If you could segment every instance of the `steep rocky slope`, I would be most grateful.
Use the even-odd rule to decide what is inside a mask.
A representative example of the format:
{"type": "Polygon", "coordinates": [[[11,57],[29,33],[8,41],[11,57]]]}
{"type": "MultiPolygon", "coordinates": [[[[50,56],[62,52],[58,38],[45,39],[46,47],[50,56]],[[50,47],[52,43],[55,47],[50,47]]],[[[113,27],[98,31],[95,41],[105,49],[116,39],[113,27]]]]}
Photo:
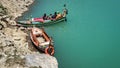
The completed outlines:
{"type": "Polygon", "coordinates": [[[29,43],[31,43],[29,36],[29,31],[27,30],[22,30],[21,27],[11,26],[11,24],[16,24],[15,20],[17,17],[23,15],[21,14],[28,10],[28,6],[32,4],[35,1],[33,0],[0,0],[0,25],[2,25],[3,25],[4,28],[1,29],[1,26],[0,26],[0,68],[58,68],[58,64],[56,58],[45,54],[40,54],[39,52],[35,51],[33,45],[29,43]]]}

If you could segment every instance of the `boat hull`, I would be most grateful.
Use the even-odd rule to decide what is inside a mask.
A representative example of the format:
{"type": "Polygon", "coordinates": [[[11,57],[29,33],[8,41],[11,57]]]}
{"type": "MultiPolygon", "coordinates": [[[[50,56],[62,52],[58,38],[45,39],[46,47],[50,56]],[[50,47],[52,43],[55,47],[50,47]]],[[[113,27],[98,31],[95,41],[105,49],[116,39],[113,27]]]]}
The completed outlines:
{"type": "Polygon", "coordinates": [[[37,47],[38,50],[44,52],[45,54],[48,54],[48,55],[54,55],[54,47],[52,44],[50,37],[46,33],[43,29],[39,31],[39,28],[32,28],[31,32],[30,32],[30,37],[32,41],[36,48],[37,47]],[[43,38],[45,41],[39,40],[37,38],[43,38]],[[38,33],[34,33],[34,31],[38,33]],[[42,32],[39,32],[42,31],[42,32]],[[36,29],[36,31],[35,30],[36,29]],[[38,32],[37,31],[38,31],[38,32]]]}
{"type": "Polygon", "coordinates": [[[57,20],[50,21],[50,20],[43,23],[44,22],[38,22],[38,21],[27,23],[27,21],[18,21],[17,24],[23,26],[45,26],[58,23],[65,21],[66,21],[66,17],[62,17],[64,18],[61,18],[57,20]]]}

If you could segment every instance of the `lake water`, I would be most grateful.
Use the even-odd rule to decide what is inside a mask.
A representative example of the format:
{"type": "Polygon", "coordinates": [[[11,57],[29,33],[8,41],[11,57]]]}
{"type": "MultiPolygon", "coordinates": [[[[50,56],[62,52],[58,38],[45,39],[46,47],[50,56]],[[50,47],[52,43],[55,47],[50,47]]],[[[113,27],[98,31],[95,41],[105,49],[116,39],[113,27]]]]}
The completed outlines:
{"type": "Polygon", "coordinates": [[[59,64],[59,68],[120,68],[120,0],[36,0],[34,4],[31,6],[29,11],[25,13],[21,19],[24,19],[30,17],[32,14],[32,17],[41,17],[44,13],[51,14],[49,13],[53,13],[56,11],[62,11],[63,7],[63,4],[66,4],[69,11],[69,13],[67,17],[67,22],[63,22],[49,26],[45,27],[46,32],[50,35],[48,36],[52,36],[54,41],[55,47],[55,56],[57,59],[59,64]]]}

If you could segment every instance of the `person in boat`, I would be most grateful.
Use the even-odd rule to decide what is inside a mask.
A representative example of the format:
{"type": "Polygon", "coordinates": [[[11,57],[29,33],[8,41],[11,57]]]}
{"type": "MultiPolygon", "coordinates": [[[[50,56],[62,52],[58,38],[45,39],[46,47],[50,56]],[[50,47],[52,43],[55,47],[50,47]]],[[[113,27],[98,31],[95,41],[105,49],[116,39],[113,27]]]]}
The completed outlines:
{"type": "Polygon", "coordinates": [[[51,13],[48,17],[48,20],[52,20],[52,14],[51,13]]]}
{"type": "Polygon", "coordinates": [[[64,11],[67,15],[68,13],[68,9],[66,8],[66,4],[64,4],[64,6],[63,13],[64,11]]]}
{"type": "Polygon", "coordinates": [[[66,8],[64,9],[63,10],[62,16],[64,17],[68,14],[68,10],[66,8]]]}
{"type": "Polygon", "coordinates": [[[47,20],[47,17],[46,13],[44,13],[43,18],[43,20],[47,20]]]}
{"type": "Polygon", "coordinates": [[[62,15],[63,17],[67,16],[65,15],[68,14],[68,9],[66,8],[66,4],[64,4],[64,7],[62,15]]]}
{"type": "Polygon", "coordinates": [[[54,19],[56,19],[57,13],[56,11],[52,17],[54,19]]]}
{"type": "Polygon", "coordinates": [[[59,12],[58,11],[56,18],[57,19],[61,18],[62,16],[63,15],[59,12]]]}

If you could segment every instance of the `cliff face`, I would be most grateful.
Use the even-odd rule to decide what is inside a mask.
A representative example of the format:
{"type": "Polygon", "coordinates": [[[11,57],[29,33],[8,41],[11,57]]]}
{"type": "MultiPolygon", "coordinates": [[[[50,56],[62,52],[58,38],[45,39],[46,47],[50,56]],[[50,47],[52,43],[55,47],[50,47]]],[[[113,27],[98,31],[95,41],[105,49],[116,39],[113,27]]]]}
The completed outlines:
{"type": "Polygon", "coordinates": [[[0,0],[1,4],[6,8],[8,9],[8,11],[7,9],[8,15],[11,15],[15,17],[15,18],[19,16],[21,16],[22,13],[25,13],[23,12],[28,10],[28,6],[32,3],[33,3],[33,0],[0,0]]]}
{"type": "Polygon", "coordinates": [[[28,6],[33,3],[34,0],[0,0],[0,25],[3,25],[4,28],[0,29],[0,68],[58,68],[58,64],[56,58],[45,54],[41,54],[33,49],[34,48],[32,44],[30,44],[31,42],[29,37],[29,33],[28,30],[22,30],[20,26],[20,28],[15,26],[11,26],[11,24],[16,24],[16,22],[14,20],[19,16],[21,16],[21,14],[28,10],[28,6]],[[28,33],[25,33],[26,32],[28,33]]]}
{"type": "Polygon", "coordinates": [[[21,14],[28,10],[28,6],[33,3],[34,0],[0,0],[0,6],[1,4],[0,8],[1,6],[1,12],[0,13],[2,12],[6,12],[4,14],[0,14],[1,17],[0,18],[1,19],[3,19],[1,20],[7,22],[7,24],[3,22],[1,23],[4,24],[5,28],[8,24],[15,24],[15,20],[14,22],[15,18],[17,18],[19,16],[23,15],[21,14]]]}

